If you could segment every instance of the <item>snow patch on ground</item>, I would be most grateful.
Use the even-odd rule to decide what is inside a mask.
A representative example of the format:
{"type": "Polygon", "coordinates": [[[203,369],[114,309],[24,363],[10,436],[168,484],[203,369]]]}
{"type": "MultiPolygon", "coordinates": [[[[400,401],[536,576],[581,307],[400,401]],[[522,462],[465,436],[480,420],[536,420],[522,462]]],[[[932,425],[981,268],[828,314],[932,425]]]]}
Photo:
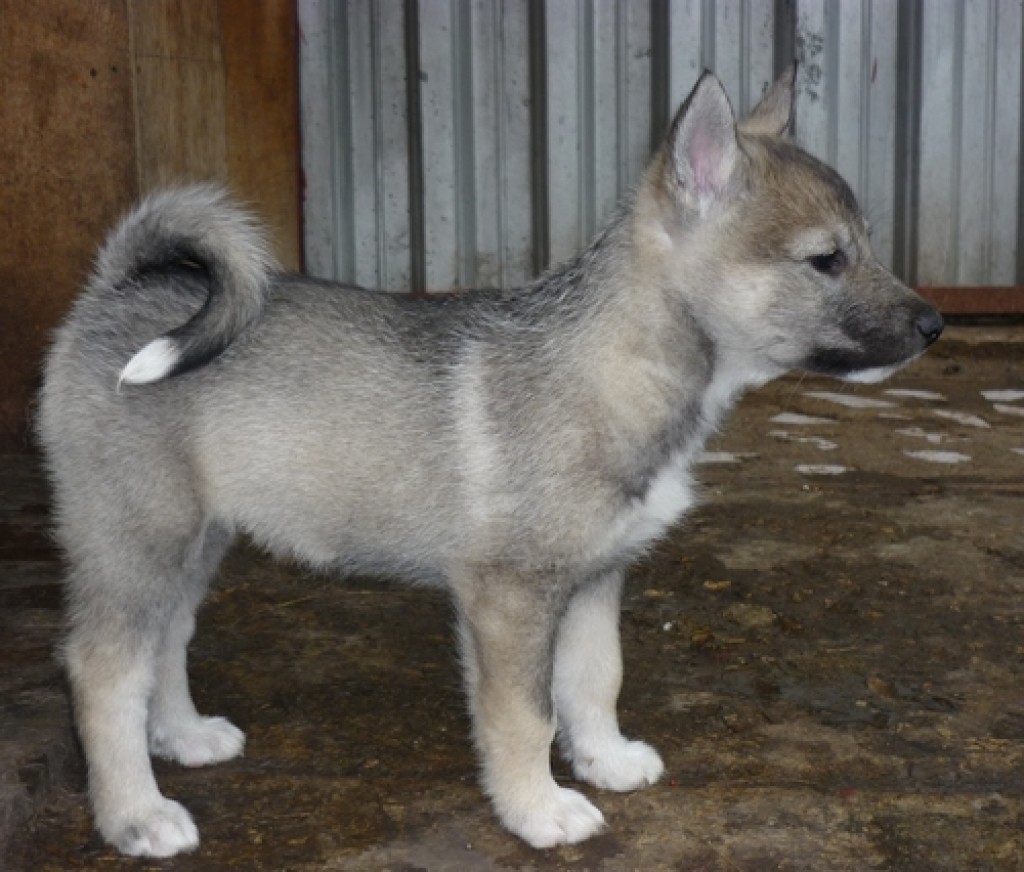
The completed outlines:
{"type": "Polygon", "coordinates": [[[833,419],[811,416],[795,413],[781,413],[769,419],[772,423],[797,426],[835,423],[833,419]]]}
{"type": "Polygon", "coordinates": [[[849,394],[824,391],[807,391],[804,396],[820,399],[850,408],[868,409],[893,408],[896,404],[888,401],[849,394]]]}
{"type": "Polygon", "coordinates": [[[839,465],[817,464],[803,464],[795,466],[795,470],[799,473],[805,475],[820,475],[824,476],[831,475],[839,475],[852,470],[848,467],[839,465]]]}
{"type": "Polygon", "coordinates": [[[779,430],[769,431],[769,435],[781,441],[800,443],[812,444],[821,450],[826,451],[834,450],[839,446],[834,441],[818,437],[806,436],[779,430]]]}
{"type": "Polygon", "coordinates": [[[746,460],[757,458],[759,454],[752,452],[704,451],[696,461],[700,464],[738,464],[746,460]]]}
{"type": "Polygon", "coordinates": [[[996,411],[1005,414],[1019,416],[1024,416],[1024,406],[1014,406],[998,403],[993,405],[993,407],[996,411]]]}
{"type": "Polygon", "coordinates": [[[918,427],[897,429],[895,432],[900,435],[909,436],[924,439],[931,444],[940,444],[957,439],[944,433],[926,431],[918,427]]]}
{"type": "Polygon", "coordinates": [[[933,410],[934,415],[941,418],[954,421],[963,425],[969,426],[981,429],[990,429],[990,424],[980,417],[968,413],[949,410],[933,410]]]}
{"type": "Polygon", "coordinates": [[[909,457],[927,462],[946,464],[955,464],[969,462],[973,459],[969,456],[958,452],[930,450],[910,451],[905,450],[903,454],[909,457]]]}
{"type": "Polygon", "coordinates": [[[910,389],[897,389],[887,389],[883,392],[888,395],[900,398],[916,399],[932,401],[945,402],[947,398],[940,393],[934,391],[910,389]]]}
{"type": "Polygon", "coordinates": [[[1006,390],[991,390],[981,391],[981,395],[987,400],[991,402],[1015,402],[1024,398],[1024,390],[1004,389],[1006,390]]]}

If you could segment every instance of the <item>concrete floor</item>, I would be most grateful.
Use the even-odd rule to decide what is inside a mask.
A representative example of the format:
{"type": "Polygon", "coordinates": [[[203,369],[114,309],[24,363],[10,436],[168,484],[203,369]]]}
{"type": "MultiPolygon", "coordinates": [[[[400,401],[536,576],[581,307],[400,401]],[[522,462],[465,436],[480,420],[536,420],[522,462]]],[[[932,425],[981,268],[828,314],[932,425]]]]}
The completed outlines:
{"type": "Polygon", "coordinates": [[[628,680],[621,700],[624,729],[658,746],[668,766],[665,782],[642,792],[620,796],[584,788],[607,815],[608,833],[578,846],[535,853],[498,828],[477,788],[447,604],[438,594],[359,579],[343,582],[274,563],[241,546],[230,556],[200,621],[192,652],[193,689],[203,710],[228,716],[249,734],[245,758],[204,771],[159,765],[161,787],[192,810],[204,839],[196,854],[161,863],[120,859],[92,833],[83,795],[84,773],[60,673],[51,656],[59,627],[59,565],[46,537],[46,491],[31,457],[7,457],[0,467],[0,864],[9,870],[125,869],[238,870],[837,870],[1024,870],[1024,329],[959,328],[914,366],[884,385],[856,388],[818,379],[787,378],[747,397],[701,467],[704,502],[632,575],[622,623],[628,680]]]}

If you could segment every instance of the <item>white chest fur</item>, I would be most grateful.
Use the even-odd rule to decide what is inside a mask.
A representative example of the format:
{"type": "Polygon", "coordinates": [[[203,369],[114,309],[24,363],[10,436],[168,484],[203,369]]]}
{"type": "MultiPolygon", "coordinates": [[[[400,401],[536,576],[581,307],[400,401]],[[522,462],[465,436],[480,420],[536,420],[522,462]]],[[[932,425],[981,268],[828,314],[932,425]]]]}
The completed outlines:
{"type": "Polygon", "coordinates": [[[668,526],[674,523],[693,502],[688,458],[676,457],[656,474],[645,496],[640,502],[641,513],[652,523],[668,526]]]}
{"type": "Polygon", "coordinates": [[[689,470],[690,457],[686,454],[680,453],[673,456],[668,463],[654,475],[647,490],[643,496],[636,499],[621,514],[610,537],[613,546],[626,550],[640,549],[666,531],[695,502],[689,470]]]}

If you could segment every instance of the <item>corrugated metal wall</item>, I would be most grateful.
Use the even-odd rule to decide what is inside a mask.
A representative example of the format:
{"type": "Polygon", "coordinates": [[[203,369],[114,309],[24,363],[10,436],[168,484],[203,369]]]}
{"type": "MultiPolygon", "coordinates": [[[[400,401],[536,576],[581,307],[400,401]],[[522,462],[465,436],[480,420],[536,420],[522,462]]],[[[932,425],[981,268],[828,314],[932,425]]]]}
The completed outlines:
{"type": "Polygon", "coordinates": [[[394,290],[517,285],[586,244],[620,196],[632,186],[674,111],[705,66],[719,74],[740,113],[752,107],[773,77],[795,56],[800,60],[796,134],[806,147],[838,168],[855,189],[874,227],[879,255],[909,281],[922,285],[1022,283],[1021,234],[1022,0],[464,0],[300,0],[306,266],[313,274],[394,290]]]}

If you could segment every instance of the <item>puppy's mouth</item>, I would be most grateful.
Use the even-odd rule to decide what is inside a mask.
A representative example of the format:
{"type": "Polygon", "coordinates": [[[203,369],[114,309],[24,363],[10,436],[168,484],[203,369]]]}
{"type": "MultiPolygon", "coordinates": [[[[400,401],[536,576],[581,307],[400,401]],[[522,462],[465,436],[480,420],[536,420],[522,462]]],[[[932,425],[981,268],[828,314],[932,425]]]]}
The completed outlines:
{"type": "Polygon", "coordinates": [[[875,383],[883,380],[923,354],[931,342],[906,354],[894,354],[895,349],[887,349],[887,353],[874,353],[841,349],[817,349],[806,358],[801,368],[813,373],[833,377],[844,381],[862,383],[875,383]]]}

